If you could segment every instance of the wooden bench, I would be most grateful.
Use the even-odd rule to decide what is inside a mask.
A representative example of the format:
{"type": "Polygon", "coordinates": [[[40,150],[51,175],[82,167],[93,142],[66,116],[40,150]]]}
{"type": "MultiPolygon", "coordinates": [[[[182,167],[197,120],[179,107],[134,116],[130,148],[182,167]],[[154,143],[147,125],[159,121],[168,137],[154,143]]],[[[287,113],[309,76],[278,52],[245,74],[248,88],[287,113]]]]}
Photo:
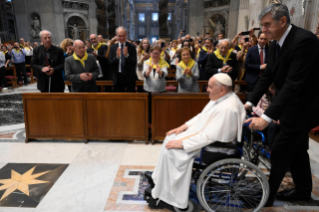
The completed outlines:
{"type": "Polygon", "coordinates": [[[31,81],[30,80],[31,85],[33,83],[35,83],[34,78],[34,73],[32,67],[31,69],[31,65],[26,65],[26,68],[30,68],[30,71],[32,72],[27,72],[28,77],[30,77],[31,81]]]}
{"type": "Polygon", "coordinates": [[[26,143],[33,139],[68,139],[83,140],[87,143],[89,139],[116,140],[148,140],[148,93],[75,93],[71,94],[65,93],[52,93],[48,94],[36,93],[23,93],[23,100],[26,137],[26,143]]]}
{"type": "Polygon", "coordinates": [[[5,75],[5,78],[8,80],[10,81],[6,83],[13,85],[12,86],[12,88],[16,88],[18,86],[16,73],[16,69],[14,65],[12,67],[8,67],[7,66],[6,71],[12,71],[13,73],[13,75],[5,75]]]}

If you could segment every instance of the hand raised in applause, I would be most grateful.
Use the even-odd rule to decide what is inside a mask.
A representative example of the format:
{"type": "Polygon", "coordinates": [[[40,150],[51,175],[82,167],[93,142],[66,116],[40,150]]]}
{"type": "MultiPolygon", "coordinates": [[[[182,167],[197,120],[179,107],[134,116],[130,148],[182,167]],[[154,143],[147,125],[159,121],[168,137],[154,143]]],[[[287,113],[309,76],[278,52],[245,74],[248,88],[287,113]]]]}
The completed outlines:
{"type": "Polygon", "coordinates": [[[166,133],[166,136],[173,134],[177,135],[184,131],[188,129],[188,126],[185,124],[177,128],[173,129],[166,133]]]}
{"type": "Polygon", "coordinates": [[[161,67],[158,65],[157,64],[156,72],[159,76],[163,76],[162,75],[161,67]]]}
{"type": "Polygon", "coordinates": [[[89,79],[88,75],[86,74],[88,73],[83,73],[81,74],[80,75],[80,79],[83,81],[88,81],[89,79]]]}
{"type": "Polygon", "coordinates": [[[223,67],[223,69],[222,67],[220,71],[224,73],[228,73],[230,71],[229,68],[231,68],[227,65],[223,67]]]}
{"type": "Polygon", "coordinates": [[[92,53],[95,57],[96,59],[97,57],[97,56],[96,52],[93,51],[92,53]]]}
{"type": "Polygon", "coordinates": [[[117,52],[117,58],[121,58],[121,49],[122,48],[118,47],[117,52]]]}

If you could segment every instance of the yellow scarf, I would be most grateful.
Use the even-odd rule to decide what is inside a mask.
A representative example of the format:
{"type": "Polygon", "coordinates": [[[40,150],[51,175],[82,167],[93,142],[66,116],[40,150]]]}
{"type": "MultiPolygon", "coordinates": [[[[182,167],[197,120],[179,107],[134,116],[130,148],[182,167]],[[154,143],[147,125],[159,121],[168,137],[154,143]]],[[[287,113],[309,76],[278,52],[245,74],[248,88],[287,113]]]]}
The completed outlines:
{"type": "Polygon", "coordinates": [[[8,53],[8,51],[4,51],[6,52],[2,51],[4,55],[8,53]]]}
{"type": "Polygon", "coordinates": [[[226,59],[221,55],[219,50],[218,48],[215,52],[214,50],[214,53],[218,59],[222,60],[224,65],[225,64],[226,64],[228,60],[231,60],[231,58],[229,58],[232,52],[232,51],[229,50],[227,54],[226,59]]]}
{"type": "Polygon", "coordinates": [[[163,50],[160,55],[162,58],[164,54],[164,50],[163,50]]]}
{"type": "Polygon", "coordinates": [[[234,50],[232,47],[229,51],[233,52],[234,50]]]}
{"type": "Polygon", "coordinates": [[[28,47],[24,47],[24,49],[31,49],[28,47]]]}
{"type": "Polygon", "coordinates": [[[103,45],[100,43],[99,42],[96,48],[92,45],[92,48],[95,50],[97,50],[103,45]]]}
{"type": "Polygon", "coordinates": [[[176,52],[177,50],[177,48],[172,48],[171,50],[176,52]]]}
{"type": "MultiPolygon", "coordinates": [[[[160,67],[161,68],[165,67],[169,68],[170,66],[165,60],[160,57],[159,62],[158,60],[158,64],[160,67]]],[[[147,63],[145,64],[152,65],[153,64],[153,70],[154,69],[158,68],[157,67],[157,65],[152,63],[152,58],[150,58],[149,61],[145,62],[147,63]]]]}
{"type": "MultiPolygon", "coordinates": [[[[187,68],[191,69],[195,64],[195,61],[192,59],[190,59],[187,65],[182,61],[179,63],[178,64],[184,71],[182,71],[182,74],[186,73],[185,72],[186,67],[187,68]]],[[[187,74],[188,79],[191,75],[192,74],[187,74]]]]}
{"type": "Polygon", "coordinates": [[[242,46],[240,45],[237,46],[241,49],[242,49],[242,46]]]}
{"type": "Polygon", "coordinates": [[[88,55],[86,51],[85,54],[81,60],[75,53],[74,51],[73,56],[74,60],[76,60],[80,61],[84,68],[85,68],[85,65],[84,60],[85,62],[88,58],[88,55]]]}
{"type": "Polygon", "coordinates": [[[202,50],[206,51],[207,53],[208,50],[206,46],[202,46],[202,50]]]}
{"type": "Polygon", "coordinates": [[[19,54],[20,52],[20,50],[18,50],[14,49],[15,52],[19,54]]]}
{"type": "Polygon", "coordinates": [[[109,44],[102,42],[104,43],[100,43],[103,45],[107,45],[109,44]]]}
{"type": "Polygon", "coordinates": [[[25,45],[21,44],[19,45],[22,46],[24,49],[25,47],[25,45]]]}

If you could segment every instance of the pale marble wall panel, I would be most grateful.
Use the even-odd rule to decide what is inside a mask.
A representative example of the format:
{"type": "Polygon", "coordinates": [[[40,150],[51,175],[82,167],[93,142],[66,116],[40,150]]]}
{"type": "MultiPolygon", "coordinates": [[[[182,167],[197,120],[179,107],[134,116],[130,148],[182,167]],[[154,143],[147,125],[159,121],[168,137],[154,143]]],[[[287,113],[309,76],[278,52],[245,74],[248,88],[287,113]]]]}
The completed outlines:
{"type": "Polygon", "coordinates": [[[260,27],[260,26],[259,22],[258,17],[260,13],[263,8],[263,2],[259,0],[250,0],[249,3],[249,29],[251,29],[253,27],[260,27]]]}
{"type": "Polygon", "coordinates": [[[204,10],[204,8],[202,0],[188,0],[188,4],[189,18],[188,17],[189,22],[188,24],[189,34],[193,36],[196,36],[197,32],[202,33],[203,29],[204,10]]]}
{"type": "Polygon", "coordinates": [[[249,17],[249,0],[240,0],[239,11],[238,15],[237,32],[238,33],[242,31],[246,31],[245,18],[246,16],[249,17]]]}
{"type": "Polygon", "coordinates": [[[229,15],[228,30],[227,37],[231,39],[236,36],[237,32],[238,19],[239,15],[239,8],[240,2],[237,0],[231,0],[230,4],[229,15]]]}
{"type": "Polygon", "coordinates": [[[24,38],[26,40],[30,40],[29,31],[30,29],[29,20],[27,19],[25,14],[18,14],[18,13],[14,16],[16,16],[16,21],[18,33],[17,39],[24,38]]]}
{"type": "Polygon", "coordinates": [[[97,34],[97,30],[98,22],[96,16],[96,7],[95,0],[91,0],[90,3],[89,10],[89,14],[90,30],[90,34],[97,34]]]}
{"type": "Polygon", "coordinates": [[[295,25],[303,28],[305,24],[305,18],[303,14],[302,0],[283,0],[283,4],[286,4],[291,14],[293,14],[294,15],[290,15],[291,21],[291,23],[295,25]],[[294,9],[295,12],[293,12],[293,7],[294,9]]]}
{"type": "Polygon", "coordinates": [[[63,14],[55,14],[55,20],[57,24],[56,25],[56,44],[60,44],[65,38],[65,32],[64,27],[65,29],[64,22],[63,14]]]}

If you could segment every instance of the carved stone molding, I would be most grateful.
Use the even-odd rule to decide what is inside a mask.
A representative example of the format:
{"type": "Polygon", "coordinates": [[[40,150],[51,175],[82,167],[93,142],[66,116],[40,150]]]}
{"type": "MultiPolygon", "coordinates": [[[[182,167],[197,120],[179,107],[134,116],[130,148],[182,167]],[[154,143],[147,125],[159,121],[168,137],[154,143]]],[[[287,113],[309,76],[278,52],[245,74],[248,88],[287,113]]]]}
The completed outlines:
{"type": "Polygon", "coordinates": [[[70,2],[72,1],[62,1],[62,5],[64,9],[68,9],[81,10],[89,10],[89,3],[72,2],[70,2]]]}
{"type": "Polygon", "coordinates": [[[218,7],[223,6],[230,5],[230,0],[205,0],[204,3],[204,8],[218,7]]]}

